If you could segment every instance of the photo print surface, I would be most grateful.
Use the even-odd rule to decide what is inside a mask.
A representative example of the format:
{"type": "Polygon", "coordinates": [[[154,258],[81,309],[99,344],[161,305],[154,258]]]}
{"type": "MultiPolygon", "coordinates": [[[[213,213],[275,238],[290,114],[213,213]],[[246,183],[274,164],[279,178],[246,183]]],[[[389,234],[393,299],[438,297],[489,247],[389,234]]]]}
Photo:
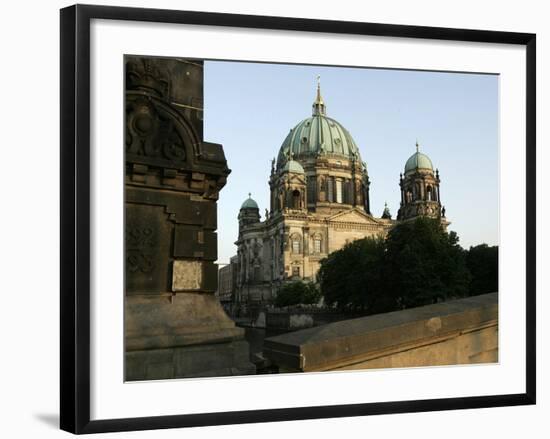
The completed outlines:
{"type": "Polygon", "coordinates": [[[125,56],[125,377],[126,381],[351,370],[377,368],[459,365],[498,362],[498,162],[498,75],[149,57],[125,56]]]}

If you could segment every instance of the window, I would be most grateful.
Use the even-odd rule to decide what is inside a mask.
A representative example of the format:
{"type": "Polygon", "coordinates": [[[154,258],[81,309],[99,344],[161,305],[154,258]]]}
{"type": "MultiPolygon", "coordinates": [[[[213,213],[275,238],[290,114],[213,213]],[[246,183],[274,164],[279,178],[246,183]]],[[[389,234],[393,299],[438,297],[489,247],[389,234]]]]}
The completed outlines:
{"type": "Polygon", "coordinates": [[[299,277],[300,275],[300,267],[292,267],[292,277],[299,277]]]}
{"type": "Polygon", "coordinates": [[[301,253],[300,252],[300,241],[298,237],[294,237],[292,240],[292,253],[297,254],[301,253]]]}
{"type": "Polygon", "coordinates": [[[299,205],[301,204],[300,199],[300,191],[296,190],[295,189],[292,193],[293,205],[291,206],[295,209],[300,209],[301,206],[299,205]]]}
{"type": "Polygon", "coordinates": [[[315,203],[316,201],[316,182],[314,179],[310,179],[307,184],[307,199],[308,203],[315,203]]]}
{"type": "Polygon", "coordinates": [[[336,202],[338,203],[342,203],[342,181],[340,180],[336,180],[336,202]]]}
{"type": "Polygon", "coordinates": [[[352,198],[351,195],[351,181],[349,180],[344,180],[343,185],[343,202],[347,204],[353,204],[352,198]]]}
{"type": "Polygon", "coordinates": [[[321,238],[319,237],[314,237],[313,243],[314,245],[314,253],[316,254],[320,254],[321,252],[321,238]]]}
{"type": "Polygon", "coordinates": [[[329,178],[327,182],[328,184],[328,197],[327,197],[329,202],[333,202],[334,200],[334,182],[332,178],[329,178]]]}
{"type": "Polygon", "coordinates": [[[432,188],[431,186],[427,186],[426,190],[427,192],[427,200],[429,201],[433,201],[433,195],[432,188]]]}

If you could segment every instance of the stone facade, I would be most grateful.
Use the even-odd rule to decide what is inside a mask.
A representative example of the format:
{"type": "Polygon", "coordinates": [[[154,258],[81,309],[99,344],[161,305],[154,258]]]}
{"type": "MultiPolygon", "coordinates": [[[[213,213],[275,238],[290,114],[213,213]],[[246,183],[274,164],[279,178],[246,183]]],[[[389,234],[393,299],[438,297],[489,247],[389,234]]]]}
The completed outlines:
{"type": "Polygon", "coordinates": [[[218,274],[218,289],[215,293],[222,304],[227,304],[231,303],[232,299],[233,291],[233,285],[235,284],[236,276],[235,267],[237,266],[236,262],[236,256],[231,258],[230,263],[224,266],[219,267],[218,274]]]}
{"type": "Polygon", "coordinates": [[[125,60],[126,69],[125,238],[125,380],[140,380],[253,373],[255,369],[248,359],[248,345],[244,338],[244,331],[228,318],[214,294],[217,288],[217,222],[216,201],[229,173],[221,144],[206,143],[202,137],[203,66],[201,62],[179,59],[152,58],[128,56],[125,60]]]}
{"type": "Polygon", "coordinates": [[[318,85],[312,116],[300,122],[291,130],[280,148],[277,159],[273,159],[269,178],[270,205],[261,221],[259,205],[250,197],[243,204],[238,215],[239,229],[236,258],[232,263],[235,275],[233,301],[241,310],[260,306],[273,300],[282,283],[292,280],[316,281],[320,260],[353,240],[369,237],[384,237],[397,221],[408,220],[425,215],[440,219],[445,227],[449,224],[445,219],[439,196],[439,172],[434,170],[429,158],[418,151],[407,161],[405,176],[400,176],[402,199],[397,220],[393,220],[387,206],[379,219],[372,215],[370,207],[370,182],[366,163],[362,161],[358,148],[351,135],[340,123],[326,115],[326,107],[318,85]]]}

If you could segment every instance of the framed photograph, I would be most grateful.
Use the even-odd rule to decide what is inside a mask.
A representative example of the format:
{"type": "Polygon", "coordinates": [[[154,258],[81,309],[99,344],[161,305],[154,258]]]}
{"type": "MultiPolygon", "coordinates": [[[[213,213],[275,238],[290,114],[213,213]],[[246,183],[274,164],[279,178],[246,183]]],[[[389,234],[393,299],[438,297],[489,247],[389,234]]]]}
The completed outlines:
{"type": "Polygon", "coordinates": [[[535,404],[535,191],[535,34],[197,12],[78,5],[61,9],[61,428],[74,434],[535,404]]]}

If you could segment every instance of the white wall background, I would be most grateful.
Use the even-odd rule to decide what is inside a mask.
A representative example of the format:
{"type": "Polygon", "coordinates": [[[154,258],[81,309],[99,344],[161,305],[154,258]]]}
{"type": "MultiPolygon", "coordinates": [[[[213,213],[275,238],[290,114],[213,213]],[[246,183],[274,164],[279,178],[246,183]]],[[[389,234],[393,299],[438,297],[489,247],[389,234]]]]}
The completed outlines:
{"type": "MultiPolygon", "coordinates": [[[[59,120],[58,116],[59,90],[59,28],[58,9],[71,3],[56,0],[48,2],[28,1],[3,5],[1,17],[0,109],[2,122],[0,187],[1,207],[0,247],[1,251],[0,353],[0,434],[4,437],[58,437],[66,434],[58,430],[58,370],[59,194],[59,120]]],[[[543,1],[527,0],[516,2],[465,0],[450,2],[422,0],[411,1],[403,0],[364,2],[345,0],[326,2],[304,0],[263,2],[241,0],[137,1],[93,1],[89,3],[303,17],[512,31],[537,33],[538,57],[538,247],[538,345],[539,349],[538,406],[322,420],[130,433],[103,435],[111,437],[168,437],[213,438],[221,436],[248,438],[303,437],[332,438],[350,434],[358,437],[457,438],[497,437],[548,437],[550,430],[547,418],[550,408],[550,381],[543,372],[550,365],[548,344],[550,325],[544,318],[548,303],[543,294],[549,282],[546,271],[550,258],[542,249],[550,246],[549,233],[543,230],[549,179],[542,174],[550,165],[549,154],[541,147],[548,142],[550,111],[550,89],[545,78],[550,77],[550,39],[549,14],[543,1]]]]}

